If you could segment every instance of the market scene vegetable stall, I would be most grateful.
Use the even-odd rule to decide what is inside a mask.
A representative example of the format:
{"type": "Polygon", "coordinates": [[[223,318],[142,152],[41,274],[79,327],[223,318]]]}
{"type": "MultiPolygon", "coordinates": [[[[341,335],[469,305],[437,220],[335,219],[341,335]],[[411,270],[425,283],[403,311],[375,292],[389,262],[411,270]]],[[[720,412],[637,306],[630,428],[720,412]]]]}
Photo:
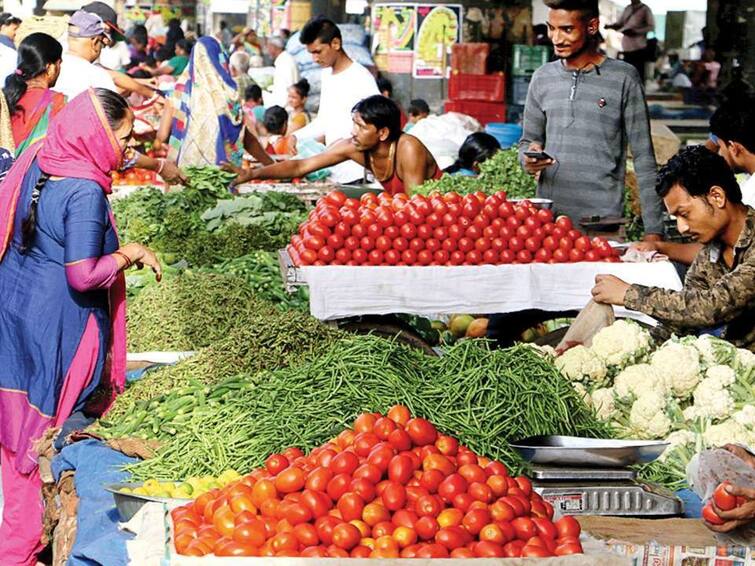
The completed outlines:
{"type": "Polygon", "coordinates": [[[654,8],[639,1],[611,12],[594,0],[570,0],[482,13],[470,20],[467,5],[374,5],[364,28],[318,16],[287,20],[297,32],[262,25],[199,35],[178,20],[121,31],[117,11],[97,1],[76,11],[61,26],[0,14],[0,46],[17,58],[0,101],[0,366],[0,565],[219,565],[422,564],[620,565],[753,564],[755,555],[755,193],[743,171],[755,174],[755,106],[740,81],[716,91],[712,50],[665,72],[633,57],[631,47],[653,28],[654,8]],[[529,28],[542,16],[546,30],[534,37],[491,35],[499,16],[529,28]],[[677,136],[671,115],[693,111],[706,118],[700,135],[677,136]],[[130,61],[113,70],[101,60],[128,35],[130,61]],[[429,80],[438,82],[444,105],[415,96],[429,80]],[[71,56],[91,83],[73,88],[71,56]],[[410,54],[412,83],[396,79],[410,54]],[[65,28],[67,52],[50,33],[65,28]]]}

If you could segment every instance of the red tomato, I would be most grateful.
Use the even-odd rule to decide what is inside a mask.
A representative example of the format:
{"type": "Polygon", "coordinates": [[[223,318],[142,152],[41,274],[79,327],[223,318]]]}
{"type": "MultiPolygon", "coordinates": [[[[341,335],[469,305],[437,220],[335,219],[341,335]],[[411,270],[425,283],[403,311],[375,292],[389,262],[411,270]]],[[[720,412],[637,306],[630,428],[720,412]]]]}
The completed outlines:
{"type": "Polygon", "coordinates": [[[482,208],[479,199],[478,199],[472,195],[467,195],[463,198],[462,213],[464,217],[471,219],[478,215],[482,208]]]}
{"type": "Polygon", "coordinates": [[[563,237],[559,240],[559,249],[560,249],[568,253],[573,247],[573,241],[567,236],[563,237]]]}
{"type": "Polygon", "coordinates": [[[433,260],[433,252],[427,249],[423,249],[417,252],[417,262],[421,265],[426,266],[431,264],[433,260]]]}
{"type": "Polygon", "coordinates": [[[403,507],[404,507],[407,498],[404,486],[397,482],[391,481],[384,489],[381,495],[384,505],[389,511],[397,511],[403,507]]]}
{"type": "Polygon", "coordinates": [[[430,422],[425,419],[419,418],[415,418],[408,421],[406,429],[413,443],[417,446],[423,446],[434,443],[436,441],[438,434],[436,429],[430,422]]]}
{"type": "Polygon", "coordinates": [[[475,241],[475,248],[478,252],[483,253],[487,251],[491,248],[491,241],[486,238],[479,237],[475,241]]]}
{"type": "Polygon", "coordinates": [[[318,252],[318,259],[326,263],[332,262],[335,258],[335,254],[334,249],[328,246],[323,246],[318,252]]]}
{"type": "Polygon", "coordinates": [[[452,526],[448,527],[440,528],[435,535],[434,539],[436,543],[441,545],[450,551],[464,546],[470,538],[469,534],[462,527],[456,526],[452,526]]]}
{"type": "Polygon", "coordinates": [[[341,514],[342,519],[346,521],[350,521],[362,518],[362,513],[365,506],[365,500],[357,494],[352,492],[347,492],[338,499],[337,508],[341,514]]]}
{"type": "Polygon", "coordinates": [[[440,249],[442,250],[436,250],[433,254],[433,260],[440,265],[447,265],[450,259],[450,255],[448,251],[440,249]]]}
{"type": "Polygon", "coordinates": [[[569,217],[564,215],[561,215],[556,218],[555,225],[560,228],[567,232],[573,228],[572,222],[569,217]]]}
{"type": "Polygon", "coordinates": [[[458,249],[466,254],[468,252],[474,249],[474,240],[468,237],[463,237],[458,240],[457,245],[458,245],[458,249]]]}
{"type": "Polygon", "coordinates": [[[725,521],[719,517],[713,508],[710,502],[703,507],[702,512],[702,517],[705,522],[715,525],[722,525],[725,521]]]}
{"type": "Polygon", "coordinates": [[[333,544],[337,547],[345,550],[349,550],[355,547],[361,539],[361,534],[357,527],[349,523],[340,523],[333,529],[332,536],[333,544]]]}
{"type": "Polygon", "coordinates": [[[600,261],[601,257],[597,250],[592,249],[585,252],[584,256],[584,260],[590,262],[596,262],[600,261]]]}
{"type": "Polygon", "coordinates": [[[352,480],[351,476],[347,474],[337,474],[328,482],[327,489],[327,495],[334,501],[339,500],[341,496],[347,493],[352,480]]]}
{"type": "Polygon", "coordinates": [[[554,554],[557,556],[561,556],[575,554],[582,554],[583,550],[581,544],[578,542],[571,542],[569,543],[561,544],[556,547],[554,554]]]}
{"type": "Polygon", "coordinates": [[[573,516],[565,515],[554,523],[558,534],[557,538],[568,537],[574,537],[579,538],[581,531],[581,527],[578,521],[573,516]]]}
{"type": "Polygon", "coordinates": [[[409,241],[409,249],[417,253],[425,248],[425,243],[421,238],[415,237],[409,241]]]}
{"type": "Polygon", "coordinates": [[[499,254],[499,264],[512,264],[516,256],[513,251],[509,249],[504,249],[499,254]]]}
{"type": "Polygon", "coordinates": [[[725,511],[731,510],[737,507],[737,497],[727,492],[726,487],[731,485],[729,481],[724,481],[716,488],[713,494],[713,499],[717,507],[722,510],[725,511]]]}
{"type": "Polygon", "coordinates": [[[539,535],[546,538],[551,540],[555,540],[558,536],[558,532],[555,526],[550,520],[543,518],[533,518],[532,520],[536,527],[539,535]]]}
{"type": "Polygon", "coordinates": [[[307,249],[312,250],[316,252],[321,248],[325,246],[325,239],[322,237],[312,235],[305,238],[304,241],[304,245],[307,249]]]}
{"type": "Polygon", "coordinates": [[[299,491],[304,487],[306,479],[305,473],[302,469],[295,467],[290,467],[279,473],[275,478],[274,484],[277,491],[281,493],[290,493],[299,491]]]}
{"type": "Polygon", "coordinates": [[[359,465],[359,460],[356,454],[350,451],[343,451],[335,456],[330,462],[329,469],[335,474],[347,474],[349,475],[354,472],[359,465]]]}
{"type": "Polygon", "coordinates": [[[515,236],[510,238],[508,242],[508,250],[514,252],[518,252],[524,249],[524,241],[519,237],[515,236]]]}
{"type": "MultiPolygon", "coordinates": [[[[389,479],[400,484],[406,484],[412,476],[414,472],[414,464],[411,458],[404,454],[400,454],[393,457],[390,461],[388,468],[388,475],[389,479]]],[[[409,432],[410,438],[411,436],[411,432],[409,432]]]]}
{"type": "Polygon", "coordinates": [[[528,250],[521,250],[517,253],[516,260],[517,262],[523,264],[531,263],[533,259],[532,253],[528,250]]]}
{"type": "Polygon", "coordinates": [[[418,499],[415,504],[415,510],[420,517],[428,516],[431,517],[437,517],[437,516],[443,508],[443,506],[439,498],[431,495],[423,496],[418,499]]]}
{"type": "Polygon", "coordinates": [[[582,262],[585,258],[585,254],[581,251],[575,248],[574,248],[569,251],[569,261],[573,263],[582,262]]]}
{"type": "Polygon", "coordinates": [[[327,246],[331,247],[334,250],[338,250],[344,247],[345,241],[345,237],[337,233],[329,235],[326,241],[327,246]]]}
{"type": "Polygon", "coordinates": [[[466,253],[465,260],[466,265],[479,265],[482,261],[482,254],[476,250],[472,250],[466,253]]]}
{"type": "Polygon", "coordinates": [[[463,264],[466,258],[465,253],[459,250],[455,250],[450,253],[449,262],[452,265],[459,265],[463,264]]]}
{"type": "Polygon", "coordinates": [[[414,524],[414,528],[419,538],[423,540],[429,540],[433,539],[440,528],[435,518],[429,516],[425,516],[418,519],[414,524]]]}
{"type": "Polygon", "coordinates": [[[526,545],[522,548],[521,555],[523,557],[549,557],[554,555],[547,549],[539,546],[526,545]]]}
{"type": "Polygon", "coordinates": [[[474,544],[473,548],[474,556],[481,558],[503,557],[506,556],[503,546],[501,544],[491,541],[483,540],[474,544]]]}
{"type": "Polygon", "coordinates": [[[544,248],[541,248],[535,252],[534,261],[541,263],[548,263],[552,259],[552,255],[550,251],[544,248]]]}
{"type": "Polygon", "coordinates": [[[534,254],[540,249],[541,243],[539,239],[534,237],[528,237],[524,243],[526,250],[533,254],[534,254]]]}
{"type": "Polygon", "coordinates": [[[287,458],[281,454],[271,454],[265,461],[265,467],[271,475],[276,475],[284,470],[289,466],[289,462],[287,458]]]}
{"type": "Polygon", "coordinates": [[[467,531],[473,535],[479,534],[483,527],[491,522],[491,517],[490,512],[486,509],[470,509],[465,515],[462,522],[463,526],[467,529],[467,531]]]}
{"type": "Polygon", "coordinates": [[[589,238],[586,236],[579,235],[574,242],[574,248],[582,252],[586,252],[592,248],[592,245],[589,238]]]}
{"type": "Polygon", "coordinates": [[[564,263],[568,262],[569,258],[568,252],[564,251],[564,250],[559,248],[555,250],[552,254],[552,258],[554,262],[559,263],[564,263]]]}
{"type": "Polygon", "coordinates": [[[465,229],[465,237],[466,237],[474,241],[482,237],[483,230],[480,227],[473,224],[465,229]]]}

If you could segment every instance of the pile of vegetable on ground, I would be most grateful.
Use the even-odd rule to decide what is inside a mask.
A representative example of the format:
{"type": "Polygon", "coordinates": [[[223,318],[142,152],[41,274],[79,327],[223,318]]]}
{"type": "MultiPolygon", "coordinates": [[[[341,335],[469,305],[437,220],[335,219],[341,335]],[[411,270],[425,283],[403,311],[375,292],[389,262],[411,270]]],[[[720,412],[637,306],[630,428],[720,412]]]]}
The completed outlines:
{"type": "Polygon", "coordinates": [[[429,419],[413,418],[407,406],[397,405],[382,413],[362,413],[355,421],[306,455],[298,448],[289,448],[265,458],[265,465],[223,489],[210,491],[188,504],[172,511],[174,545],[177,553],[192,556],[292,556],[313,557],[416,558],[541,557],[582,553],[579,523],[572,517],[563,517],[553,524],[553,507],[532,490],[531,482],[524,476],[512,477],[504,464],[475,453],[452,436],[442,434],[429,419]]]}
{"type": "Polygon", "coordinates": [[[646,468],[648,478],[670,486],[681,486],[685,480],[685,469],[692,456],[700,450],[732,443],[755,444],[755,354],[712,336],[673,338],[658,344],[654,343],[649,332],[635,322],[619,320],[594,336],[591,347],[577,345],[555,359],[555,364],[593,408],[601,419],[612,424],[620,435],[633,438],[666,439],[671,445],[657,462],[646,468]]]}

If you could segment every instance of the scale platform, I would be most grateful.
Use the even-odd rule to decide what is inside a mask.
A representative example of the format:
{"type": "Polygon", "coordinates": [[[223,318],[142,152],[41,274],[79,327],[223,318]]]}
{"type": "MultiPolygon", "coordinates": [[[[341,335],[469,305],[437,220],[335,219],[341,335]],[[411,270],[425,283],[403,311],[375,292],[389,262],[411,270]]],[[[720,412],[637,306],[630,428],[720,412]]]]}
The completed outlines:
{"type": "Polygon", "coordinates": [[[636,479],[636,472],[628,466],[654,461],[667,446],[665,442],[597,439],[553,435],[528,438],[512,445],[521,455],[533,465],[533,489],[562,514],[649,517],[665,517],[678,516],[683,513],[683,503],[673,493],[661,487],[644,484],[636,479]]]}
{"type": "Polygon", "coordinates": [[[681,500],[668,490],[658,486],[652,486],[636,481],[636,472],[630,469],[618,468],[563,468],[547,466],[534,466],[533,471],[533,489],[552,505],[560,514],[660,517],[680,516],[683,512],[683,506],[681,500]]]}

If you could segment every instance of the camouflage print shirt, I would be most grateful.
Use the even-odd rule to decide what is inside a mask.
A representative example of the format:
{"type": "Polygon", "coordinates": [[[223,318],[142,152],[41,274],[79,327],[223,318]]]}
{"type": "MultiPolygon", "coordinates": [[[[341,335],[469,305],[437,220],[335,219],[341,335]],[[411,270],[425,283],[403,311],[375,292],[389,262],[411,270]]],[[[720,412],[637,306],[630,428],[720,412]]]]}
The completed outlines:
{"type": "Polygon", "coordinates": [[[625,295],[625,306],[653,317],[679,334],[692,333],[701,330],[725,326],[722,337],[741,347],[755,351],[755,209],[748,207],[745,225],[735,245],[733,266],[730,268],[725,264],[720,243],[707,244],[699,253],[687,273],[683,290],[675,291],[632,284],[625,295]]]}

